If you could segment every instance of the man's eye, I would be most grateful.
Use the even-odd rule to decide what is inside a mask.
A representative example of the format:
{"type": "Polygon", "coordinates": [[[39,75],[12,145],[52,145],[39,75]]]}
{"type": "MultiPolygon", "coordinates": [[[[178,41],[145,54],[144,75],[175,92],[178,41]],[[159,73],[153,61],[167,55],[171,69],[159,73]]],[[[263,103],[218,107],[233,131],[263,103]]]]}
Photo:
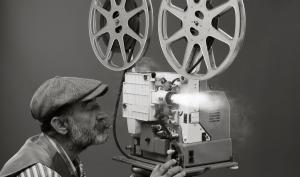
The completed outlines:
{"type": "Polygon", "coordinates": [[[94,105],[92,106],[91,106],[87,109],[90,110],[100,110],[100,106],[98,105],[94,105]]]}

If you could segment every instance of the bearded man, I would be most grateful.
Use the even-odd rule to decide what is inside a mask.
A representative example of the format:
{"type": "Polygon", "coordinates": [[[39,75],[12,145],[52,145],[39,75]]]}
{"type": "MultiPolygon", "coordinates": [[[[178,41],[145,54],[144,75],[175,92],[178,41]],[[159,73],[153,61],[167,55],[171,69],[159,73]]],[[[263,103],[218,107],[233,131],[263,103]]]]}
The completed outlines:
{"type": "MultiPolygon", "coordinates": [[[[48,80],[41,85],[34,94],[30,103],[30,107],[33,118],[39,121],[41,126],[41,133],[28,139],[18,152],[5,164],[0,173],[0,177],[84,177],[86,176],[81,162],[77,156],[88,147],[95,144],[101,144],[107,141],[109,134],[110,124],[107,114],[102,111],[97,99],[107,92],[108,86],[100,81],[91,79],[71,77],[55,77],[48,80]]],[[[186,175],[180,166],[174,166],[177,161],[171,160],[164,164],[156,166],[150,177],[158,177],[162,176],[169,177],[182,177],[186,175]]]]}

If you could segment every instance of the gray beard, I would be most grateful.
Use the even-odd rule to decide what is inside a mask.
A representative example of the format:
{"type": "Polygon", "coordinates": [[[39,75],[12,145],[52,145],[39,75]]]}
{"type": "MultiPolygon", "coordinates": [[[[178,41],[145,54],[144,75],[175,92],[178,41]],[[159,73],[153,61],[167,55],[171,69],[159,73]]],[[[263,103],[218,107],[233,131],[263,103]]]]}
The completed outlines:
{"type": "Polygon", "coordinates": [[[96,135],[90,130],[83,128],[78,127],[76,124],[72,123],[71,123],[72,125],[69,131],[68,132],[68,136],[70,137],[72,144],[70,148],[73,150],[79,151],[80,152],[84,150],[91,145],[92,145],[95,143],[96,135]]]}

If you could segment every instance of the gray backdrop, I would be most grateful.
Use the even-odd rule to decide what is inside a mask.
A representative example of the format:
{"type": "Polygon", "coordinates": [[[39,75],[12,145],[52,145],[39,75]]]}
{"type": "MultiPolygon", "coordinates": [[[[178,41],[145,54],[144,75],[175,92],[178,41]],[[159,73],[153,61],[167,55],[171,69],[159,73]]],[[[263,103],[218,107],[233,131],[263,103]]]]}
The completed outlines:
{"type": "MultiPolygon", "coordinates": [[[[300,28],[299,17],[299,1],[295,0],[280,1],[276,0],[245,0],[247,16],[247,32],[244,47],[231,67],[223,74],[213,79],[211,83],[226,91],[231,100],[233,110],[232,133],[234,144],[234,153],[240,165],[240,170],[232,171],[225,169],[211,171],[202,176],[229,176],[252,177],[298,176],[298,169],[300,153],[299,139],[297,130],[299,123],[299,81],[300,50],[298,49],[300,28]]],[[[0,91],[0,110],[1,114],[0,125],[0,167],[20,148],[26,138],[39,132],[38,123],[32,119],[29,110],[29,102],[34,91],[45,80],[56,75],[85,77],[98,79],[110,84],[110,92],[102,99],[104,109],[112,115],[121,73],[109,71],[98,62],[91,48],[88,35],[88,16],[90,1],[86,0],[0,0],[0,78],[1,84],[0,91]]],[[[129,166],[112,161],[111,157],[119,154],[112,140],[104,145],[91,147],[81,155],[86,167],[88,176],[129,176],[130,172],[129,166]]],[[[150,56],[166,70],[171,70],[164,58],[159,46],[155,27],[155,33],[147,56],[150,56]]],[[[126,132],[125,122],[121,121],[119,126],[120,136],[123,140],[128,137],[121,132],[126,132]]],[[[153,0],[156,14],[159,0],[153,0]]]]}

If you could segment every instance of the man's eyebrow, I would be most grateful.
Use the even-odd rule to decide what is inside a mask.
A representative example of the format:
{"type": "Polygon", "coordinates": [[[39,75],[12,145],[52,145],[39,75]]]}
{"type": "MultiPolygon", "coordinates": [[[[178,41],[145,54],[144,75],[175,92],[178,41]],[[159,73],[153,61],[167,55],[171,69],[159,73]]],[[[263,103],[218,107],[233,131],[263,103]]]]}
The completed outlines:
{"type": "Polygon", "coordinates": [[[81,105],[84,107],[88,106],[92,101],[93,100],[89,100],[87,101],[81,102],[81,105]]]}

